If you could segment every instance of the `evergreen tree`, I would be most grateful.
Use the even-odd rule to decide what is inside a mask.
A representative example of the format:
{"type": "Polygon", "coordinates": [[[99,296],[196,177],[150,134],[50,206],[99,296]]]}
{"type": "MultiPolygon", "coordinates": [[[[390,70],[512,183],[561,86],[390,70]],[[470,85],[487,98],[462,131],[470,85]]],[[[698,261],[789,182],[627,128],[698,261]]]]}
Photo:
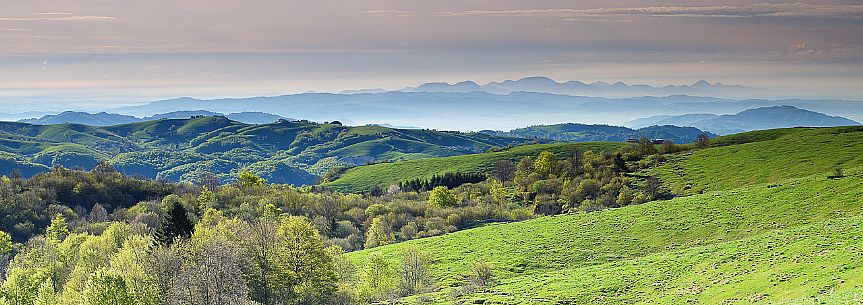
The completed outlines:
{"type": "Polygon", "coordinates": [[[172,202],[167,213],[163,219],[158,229],[155,234],[157,240],[164,245],[170,245],[178,237],[186,238],[190,237],[194,229],[193,225],[187,216],[187,212],[183,205],[178,202],[172,202]]]}

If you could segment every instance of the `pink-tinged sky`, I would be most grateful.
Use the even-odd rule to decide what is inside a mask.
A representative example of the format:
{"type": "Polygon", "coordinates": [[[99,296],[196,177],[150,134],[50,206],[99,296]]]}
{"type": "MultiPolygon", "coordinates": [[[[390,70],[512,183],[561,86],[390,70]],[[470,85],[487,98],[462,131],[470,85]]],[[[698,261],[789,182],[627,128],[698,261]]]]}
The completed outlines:
{"type": "Polygon", "coordinates": [[[763,2],[759,1],[573,1],[451,0],[417,1],[404,0],[346,1],[322,0],[296,1],[274,0],[32,0],[24,1],[0,0],[0,104],[10,110],[46,110],[38,103],[23,105],[21,100],[62,100],[69,109],[109,108],[151,99],[181,96],[211,97],[261,95],[380,87],[394,89],[431,81],[456,81],[471,79],[480,82],[543,75],[560,80],[613,81],[659,85],[691,83],[699,79],[768,88],[787,96],[863,99],[863,5],[858,1],[763,2]]]}

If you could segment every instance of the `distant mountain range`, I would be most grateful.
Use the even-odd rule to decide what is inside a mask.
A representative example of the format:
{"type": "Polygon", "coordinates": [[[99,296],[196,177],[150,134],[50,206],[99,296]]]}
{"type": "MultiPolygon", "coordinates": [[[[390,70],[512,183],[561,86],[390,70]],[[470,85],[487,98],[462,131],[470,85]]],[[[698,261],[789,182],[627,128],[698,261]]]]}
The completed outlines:
{"type": "Polygon", "coordinates": [[[656,97],[614,98],[589,97],[530,92],[515,92],[507,94],[496,94],[485,92],[455,93],[451,92],[384,92],[380,93],[346,94],[310,93],[268,97],[234,98],[207,100],[184,98],[158,101],[143,105],[113,109],[109,112],[140,117],[145,117],[167,112],[193,110],[204,110],[221,113],[256,111],[320,122],[349,119],[359,125],[386,123],[398,126],[416,126],[446,130],[508,130],[530,125],[572,122],[619,125],[636,118],[660,115],[679,115],[693,113],[733,114],[748,109],[773,106],[788,105],[832,115],[840,115],[852,119],[863,120],[863,102],[842,100],[771,100],[755,99],[739,100],[679,95],[656,97]]]}
{"type": "Polygon", "coordinates": [[[716,136],[693,127],[663,126],[652,126],[641,128],[636,130],[625,127],[605,125],[592,125],[565,123],[566,124],[540,125],[516,129],[507,132],[486,130],[482,132],[492,135],[529,138],[568,142],[621,142],[630,139],[638,139],[643,136],[652,139],[670,140],[676,143],[689,143],[695,141],[696,137],[702,134],[707,134],[712,137],[716,136]]]}
{"type": "Polygon", "coordinates": [[[630,85],[619,81],[614,83],[598,82],[587,83],[579,81],[558,82],[550,78],[537,76],[499,82],[490,82],[482,85],[470,80],[460,82],[453,84],[442,82],[428,83],[415,87],[406,88],[399,91],[414,92],[457,92],[464,93],[480,91],[498,94],[506,94],[514,92],[536,92],[585,96],[619,97],[686,95],[715,96],[730,97],[750,96],[760,90],[755,88],[737,85],[728,85],[700,80],[690,85],[669,85],[665,86],[635,85],[630,85]]]}
{"type": "Polygon", "coordinates": [[[338,123],[320,124],[307,121],[281,120],[277,122],[257,125],[238,122],[223,116],[196,116],[184,119],[162,119],[104,127],[73,124],[51,125],[37,125],[14,122],[0,122],[0,175],[8,174],[14,169],[27,176],[46,171],[57,165],[90,169],[102,160],[108,160],[123,174],[175,181],[198,181],[210,173],[223,182],[233,180],[241,169],[251,171],[272,182],[301,185],[313,183],[318,176],[335,167],[360,165],[365,163],[469,154],[486,151],[490,148],[521,144],[534,141],[529,139],[493,136],[481,133],[466,133],[413,129],[397,129],[378,126],[348,127],[338,123]]]}
{"type": "Polygon", "coordinates": [[[262,124],[275,122],[286,117],[262,112],[242,112],[227,114],[203,110],[195,110],[193,111],[176,111],[165,113],[157,114],[141,118],[133,116],[102,112],[94,113],[71,111],[67,111],[54,115],[45,115],[39,118],[25,119],[20,120],[17,122],[41,125],[66,124],[77,124],[93,126],[109,126],[163,119],[185,119],[198,116],[224,116],[232,120],[244,123],[253,124],[262,124]]]}
{"type": "Polygon", "coordinates": [[[638,119],[629,122],[624,125],[634,128],[655,125],[689,126],[722,135],[755,130],[806,126],[811,127],[825,127],[861,125],[857,122],[843,117],[829,115],[785,105],[787,106],[780,106],[764,107],[746,110],[735,114],[726,115],[704,114],[691,114],[672,116],[664,115],[638,119]]]}

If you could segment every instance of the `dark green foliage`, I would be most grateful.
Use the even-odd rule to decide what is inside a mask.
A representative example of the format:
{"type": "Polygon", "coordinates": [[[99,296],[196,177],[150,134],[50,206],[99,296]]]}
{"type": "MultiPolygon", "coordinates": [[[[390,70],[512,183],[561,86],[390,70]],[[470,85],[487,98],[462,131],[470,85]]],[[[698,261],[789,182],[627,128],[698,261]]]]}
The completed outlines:
{"type": "Polygon", "coordinates": [[[635,130],[625,127],[605,125],[592,125],[567,123],[552,125],[539,125],[516,129],[506,132],[487,132],[492,135],[509,136],[571,142],[599,142],[603,141],[614,142],[620,142],[645,136],[651,139],[664,139],[671,140],[677,143],[689,143],[695,141],[697,136],[705,133],[699,129],[691,127],[681,127],[668,125],[662,126],[650,126],[635,130]]]}
{"type": "Polygon", "coordinates": [[[310,185],[331,168],[356,166],[372,162],[393,161],[468,154],[482,152],[491,148],[522,144],[530,140],[525,139],[498,137],[480,133],[445,132],[430,130],[405,130],[374,126],[344,126],[340,124],[319,124],[307,121],[281,121],[257,125],[240,123],[221,116],[199,116],[186,119],[164,119],[103,127],[70,124],[56,125],[33,125],[21,123],[0,122],[0,162],[0,174],[7,174],[17,167],[25,178],[57,165],[72,168],[92,169],[100,160],[110,160],[122,174],[171,181],[195,181],[205,172],[213,173],[223,182],[231,182],[239,171],[248,170],[273,182],[300,185],[310,185]]]}
{"type": "Polygon", "coordinates": [[[175,191],[179,186],[127,177],[112,171],[108,165],[102,165],[90,172],[86,172],[57,167],[49,172],[37,175],[29,179],[6,178],[0,184],[0,230],[10,233],[16,241],[24,241],[35,234],[43,231],[52,216],[58,213],[72,215],[78,211],[79,215],[71,219],[86,215],[99,202],[109,214],[118,209],[128,208],[139,202],[163,197],[175,191]]]}
{"type": "Polygon", "coordinates": [[[187,211],[180,202],[174,201],[171,204],[158,229],[155,233],[155,237],[158,242],[164,245],[168,245],[174,242],[178,238],[189,238],[194,230],[194,226],[188,218],[187,211]]]}
{"type": "Polygon", "coordinates": [[[454,188],[467,183],[476,183],[481,182],[487,179],[487,176],[483,174],[465,173],[458,172],[456,173],[448,173],[441,175],[435,175],[427,179],[422,179],[418,178],[413,180],[404,181],[399,185],[403,191],[428,191],[438,186],[444,186],[448,188],[454,188]]]}

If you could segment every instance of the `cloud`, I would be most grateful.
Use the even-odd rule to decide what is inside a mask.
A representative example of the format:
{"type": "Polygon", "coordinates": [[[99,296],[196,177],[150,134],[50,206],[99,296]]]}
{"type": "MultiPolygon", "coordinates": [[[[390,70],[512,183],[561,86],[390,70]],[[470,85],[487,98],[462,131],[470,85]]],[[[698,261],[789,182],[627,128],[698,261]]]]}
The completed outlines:
{"type": "Polygon", "coordinates": [[[112,21],[117,19],[116,17],[108,16],[81,16],[73,15],[67,16],[64,12],[63,14],[59,13],[41,13],[36,15],[49,16],[56,16],[54,17],[0,17],[0,21],[68,21],[112,21]]]}
{"type": "Polygon", "coordinates": [[[830,44],[808,43],[798,43],[790,46],[788,54],[791,58],[799,60],[835,60],[848,59],[863,58],[863,45],[848,45],[830,44]]]}
{"type": "Polygon", "coordinates": [[[359,11],[354,13],[360,14],[364,14],[380,16],[392,16],[405,17],[409,17],[413,16],[413,13],[409,11],[399,10],[369,10],[365,11],[359,11]]]}
{"type": "Polygon", "coordinates": [[[774,4],[769,3],[741,6],[726,5],[720,6],[663,6],[616,8],[573,9],[539,9],[517,10],[473,10],[454,12],[440,12],[435,14],[439,16],[481,16],[504,17],[549,17],[571,19],[577,21],[591,17],[616,16],[687,17],[741,18],[754,17],[804,17],[854,19],[863,19],[863,5],[840,5],[793,3],[774,4]]]}

